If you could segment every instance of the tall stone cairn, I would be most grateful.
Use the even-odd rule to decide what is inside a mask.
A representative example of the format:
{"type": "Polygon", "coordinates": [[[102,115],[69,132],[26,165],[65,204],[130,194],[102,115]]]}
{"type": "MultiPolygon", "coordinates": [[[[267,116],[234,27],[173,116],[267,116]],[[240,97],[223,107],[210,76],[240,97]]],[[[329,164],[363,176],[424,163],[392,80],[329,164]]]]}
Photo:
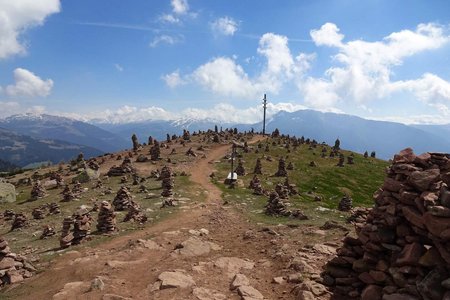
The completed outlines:
{"type": "Polygon", "coordinates": [[[34,208],[32,212],[33,219],[43,219],[45,218],[47,206],[45,205],[41,205],[41,206],[34,208]]]}
{"type": "Polygon", "coordinates": [[[72,226],[74,222],[73,218],[70,216],[64,218],[63,223],[60,239],[60,247],[64,249],[72,245],[72,241],[74,237],[72,232],[71,231],[72,226]]]}
{"type": "Polygon", "coordinates": [[[89,211],[83,209],[81,210],[80,210],[74,214],[74,225],[73,236],[72,245],[76,245],[79,244],[89,236],[90,234],[91,225],[93,221],[91,215],[90,217],[89,211]]]}
{"type": "Polygon", "coordinates": [[[171,166],[164,165],[161,169],[159,177],[160,181],[161,180],[165,178],[173,177],[175,175],[170,167],[171,166]]]}
{"type": "Polygon", "coordinates": [[[275,186],[275,190],[280,198],[283,199],[288,199],[289,197],[289,190],[284,184],[280,183],[279,183],[275,186]]]}
{"type": "Polygon", "coordinates": [[[341,154],[339,157],[339,160],[336,166],[340,167],[344,167],[345,159],[344,155],[341,154]]]}
{"type": "Polygon", "coordinates": [[[11,231],[15,230],[16,229],[22,228],[28,225],[29,224],[28,219],[25,214],[21,213],[16,213],[11,227],[11,231]]]}
{"type": "Polygon", "coordinates": [[[138,139],[136,135],[137,134],[133,134],[131,138],[132,142],[133,150],[136,151],[138,150],[140,145],[139,144],[138,139]]]}
{"type": "Polygon", "coordinates": [[[253,174],[254,173],[255,174],[262,175],[262,170],[261,159],[259,158],[257,158],[256,163],[254,170],[253,174]]]}
{"type": "Polygon", "coordinates": [[[31,199],[36,200],[45,197],[47,194],[45,189],[39,180],[36,180],[36,181],[33,186],[31,192],[31,199]]]}
{"type": "Polygon", "coordinates": [[[161,196],[166,197],[173,197],[174,180],[172,176],[162,179],[162,185],[163,191],[161,192],[161,196]]]}
{"type": "Polygon", "coordinates": [[[114,209],[118,211],[122,211],[128,209],[132,200],[132,196],[127,187],[123,186],[122,186],[116,194],[116,195],[113,201],[114,209]]]}
{"type": "Polygon", "coordinates": [[[8,284],[13,284],[21,282],[26,278],[32,277],[33,274],[36,270],[30,263],[26,261],[24,257],[11,252],[8,242],[2,237],[0,237],[0,274],[3,274],[0,278],[0,286],[4,286],[8,284]]]}
{"type": "Polygon", "coordinates": [[[116,222],[116,216],[113,208],[109,202],[107,201],[103,201],[100,205],[99,213],[98,214],[97,229],[100,233],[109,234],[114,232],[117,231],[116,222]]]}
{"type": "Polygon", "coordinates": [[[283,177],[288,175],[286,168],[286,165],[285,160],[282,156],[279,160],[278,167],[278,169],[276,173],[275,172],[275,176],[279,177],[283,177]]]}
{"type": "Polygon", "coordinates": [[[353,208],[353,204],[351,196],[345,195],[340,201],[338,205],[338,210],[341,211],[349,211],[353,208]]]}
{"type": "Polygon", "coordinates": [[[356,224],[357,238],[348,236],[344,238],[342,247],[337,250],[337,256],[328,262],[322,275],[324,282],[333,287],[334,299],[391,300],[396,299],[450,299],[450,154],[436,153],[426,153],[416,156],[411,149],[407,148],[394,157],[382,187],[374,195],[375,206],[368,214],[365,222],[356,224]]]}
{"type": "Polygon", "coordinates": [[[160,159],[160,144],[159,142],[155,140],[153,145],[150,150],[150,154],[151,158],[152,161],[156,161],[160,159]]]}
{"type": "Polygon", "coordinates": [[[239,176],[244,176],[246,173],[245,169],[243,165],[243,162],[240,158],[238,161],[238,164],[235,170],[235,173],[239,176]]]}

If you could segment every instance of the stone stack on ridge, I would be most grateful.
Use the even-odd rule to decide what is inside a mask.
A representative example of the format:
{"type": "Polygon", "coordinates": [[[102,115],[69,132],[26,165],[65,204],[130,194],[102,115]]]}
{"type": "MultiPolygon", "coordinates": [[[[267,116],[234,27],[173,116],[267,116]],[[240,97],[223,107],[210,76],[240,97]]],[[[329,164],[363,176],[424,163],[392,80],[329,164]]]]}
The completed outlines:
{"type": "Polygon", "coordinates": [[[151,159],[152,161],[156,161],[160,159],[160,144],[159,142],[155,140],[152,147],[151,146],[150,153],[151,159]]]}
{"type": "Polygon", "coordinates": [[[71,229],[73,224],[73,218],[70,216],[63,218],[63,224],[60,239],[60,247],[63,249],[68,247],[72,245],[72,241],[74,237],[72,231],[71,233],[71,229]]]}
{"type": "Polygon", "coordinates": [[[340,201],[338,205],[338,210],[341,211],[349,211],[353,208],[353,204],[351,196],[345,195],[340,201]]]}
{"type": "Polygon", "coordinates": [[[116,195],[113,201],[114,209],[118,211],[122,211],[128,209],[132,200],[132,196],[130,192],[127,187],[123,186],[122,186],[116,194],[116,195]]]}
{"type": "Polygon", "coordinates": [[[324,282],[333,287],[335,299],[354,299],[371,300],[384,299],[388,300],[399,299],[450,299],[450,154],[436,153],[426,153],[416,156],[411,149],[407,148],[394,157],[382,187],[374,195],[375,206],[368,214],[365,222],[356,224],[357,237],[346,237],[341,248],[337,250],[337,256],[327,263],[323,276],[324,282]]]}
{"type": "Polygon", "coordinates": [[[97,229],[100,233],[109,234],[117,231],[116,222],[116,216],[113,208],[109,202],[107,201],[102,201],[100,205],[99,213],[98,214],[97,229]]]}
{"type": "Polygon", "coordinates": [[[73,236],[72,245],[76,245],[79,244],[89,236],[90,234],[91,225],[93,221],[88,210],[86,209],[79,209],[74,215],[74,225],[73,236]]]}

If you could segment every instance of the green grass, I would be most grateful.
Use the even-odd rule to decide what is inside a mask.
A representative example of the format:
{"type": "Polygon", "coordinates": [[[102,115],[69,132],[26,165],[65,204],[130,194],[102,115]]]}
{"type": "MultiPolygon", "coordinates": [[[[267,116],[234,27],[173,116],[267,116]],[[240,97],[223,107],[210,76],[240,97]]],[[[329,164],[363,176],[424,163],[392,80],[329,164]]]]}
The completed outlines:
{"type": "MultiPolygon", "coordinates": [[[[361,154],[354,153],[354,160],[355,164],[342,167],[337,167],[338,158],[320,158],[322,144],[310,151],[308,145],[300,145],[295,152],[292,146],[290,154],[282,145],[278,145],[278,140],[269,138],[270,152],[264,152],[265,142],[262,142],[263,146],[258,154],[253,152],[249,153],[241,153],[247,175],[238,177],[243,182],[243,186],[234,189],[230,189],[222,183],[224,179],[230,170],[230,162],[223,159],[216,166],[218,178],[217,184],[224,193],[224,200],[236,204],[240,207],[245,207],[256,222],[279,223],[293,222],[288,218],[277,218],[266,216],[263,212],[264,206],[267,202],[267,197],[253,195],[253,191],[247,188],[253,176],[253,171],[257,157],[261,158],[263,175],[258,175],[264,188],[272,191],[276,184],[284,181],[284,177],[273,177],[278,167],[278,161],[280,157],[287,157],[286,164],[293,162],[294,170],[288,171],[289,181],[297,186],[300,194],[289,198],[293,207],[301,209],[311,219],[305,223],[323,223],[326,219],[335,220],[341,220],[345,213],[335,211],[341,198],[346,194],[352,197],[354,206],[361,206],[370,207],[373,203],[372,195],[382,184],[388,162],[372,158],[364,158],[361,154]],[[317,195],[324,199],[320,202],[315,202],[313,195],[317,195]],[[309,166],[310,161],[315,161],[318,166],[313,168],[309,166]],[[318,211],[319,206],[330,210],[318,211]],[[267,161],[266,156],[271,156],[273,161],[267,161]],[[277,142],[277,146],[272,146],[273,140],[277,142]]],[[[353,152],[347,151],[342,151],[346,157],[353,152]]],[[[328,154],[331,148],[327,146],[328,154]]]]}

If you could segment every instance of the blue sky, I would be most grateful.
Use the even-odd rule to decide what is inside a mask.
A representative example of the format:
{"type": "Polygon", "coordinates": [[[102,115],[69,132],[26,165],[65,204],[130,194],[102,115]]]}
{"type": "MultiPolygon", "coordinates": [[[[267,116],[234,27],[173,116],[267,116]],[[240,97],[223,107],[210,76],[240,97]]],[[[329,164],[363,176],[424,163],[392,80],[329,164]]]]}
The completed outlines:
{"type": "Polygon", "coordinates": [[[59,114],[84,119],[101,119],[106,121],[127,122],[149,119],[171,119],[181,117],[211,118],[241,122],[254,122],[260,120],[260,104],[264,93],[268,94],[270,115],[282,109],[289,111],[306,108],[352,114],[373,119],[391,120],[409,123],[450,123],[450,2],[446,1],[361,1],[276,1],[248,0],[244,1],[174,0],[161,1],[79,0],[0,0],[0,117],[26,112],[59,114]]]}

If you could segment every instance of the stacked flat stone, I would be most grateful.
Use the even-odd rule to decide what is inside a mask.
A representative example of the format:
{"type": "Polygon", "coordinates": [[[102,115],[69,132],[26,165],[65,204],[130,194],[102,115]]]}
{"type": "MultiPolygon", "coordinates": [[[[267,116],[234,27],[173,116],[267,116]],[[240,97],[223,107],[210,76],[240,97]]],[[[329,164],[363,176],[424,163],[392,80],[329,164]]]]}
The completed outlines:
{"type": "Polygon", "coordinates": [[[188,156],[197,157],[197,154],[191,149],[193,148],[190,148],[186,151],[185,155],[188,156]]]}
{"type": "Polygon", "coordinates": [[[45,189],[39,180],[37,180],[34,184],[31,191],[31,199],[35,200],[45,197],[47,194],[45,189]]]}
{"type": "Polygon", "coordinates": [[[245,169],[243,165],[243,163],[241,159],[238,160],[238,165],[235,170],[235,173],[239,176],[244,176],[246,173],[245,169]]]}
{"type": "Polygon", "coordinates": [[[114,165],[114,166],[111,167],[107,174],[109,176],[121,176],[132,173],[135,173],[135,169],[133,165],[132,164],[131,160],[129,157],[125,157],[123,160],[121,165],[119,166],[114,165]]]}
{"type": "Polygon", "coordinates": [[[347,236],[343,241],[343,246],[337,250],[337,256],[327,263],[323,276],[324,282],[332,286],[336,299],[384,299],[388,300],[399,299],[450,299],[450,293],[450,202],[450,154],[436,153],[427,153],[417,156],[408,148],[395,155],[382,187],[374,195],[375,206],[368,214],[365,221],[356,225],[357,238],[347,236]]]}
{"type": "Polygon", "coordinates": [[[261,159],[259,158],[257,158],[256,163],[254,170],[253,174],[254,173],[255,174],[262,175],[262,170],[261,159]]]}
{"type": "Polygon", "coordinates": [[[253,188],[257,185],[260,185],[260,183],[261,185],[260,180],[256,174],[255,174],[251,180],[249,184],[249,189],[255,189],[253,188]]]}
{"type": "Polygon", "coordinates": [[[72,232],[71,231],[72,226],[74,222],[73,218],[70,216],[63,218],[63,224],[61,232],[60,241],[59,239],[60,245],[62,249],[69,247],[72,243],[74,237],[72,232]]]}
{"type": "Polygon", "coordinates": [[[291,195],[297,195],[298,193],[298,192],[297,188],[295,184],[291,184],[289,181],[288,177],[286,177],[284,183],[283,182],[284,187],[288,190],[290,196],[291,195]]]}
{"type": "Polygon", "coordinates": [[[289,190],[284,184],[280,183],[279,183],[275,186],[275,190],[278,195],[281,199],[288,199],[289,197],[289,190]]]}
{"type": "Polygon", "coordinates": [[[43,228],[43,231],[40,237],[40,239],[46,239],[56,234],[56,232],[54,228],[49,225],[45,225],[43,228]]]}
{"type": "Polygon", "coordinates": [[[265,207],[265,214],[273,216],[289,216],[292,214],[291,213],[286,202],[281,199],[276,191],[274,191],[270,193],[268,202],[265,207]]]}
{"type": "Polygon", "coordinates": [[[166,165],[161,168],[160,175],[158,176],[160,180],[167,178],[173,177],[174,175],[173,171],[172,170],[169,166],[166,165]]]}
{"type": "Polygon", "coordinates": [[[57,203],[53,202],[51,203],[50,203],[48,207],[49,209],[49,214],[60,214],[61,212],[60,207],[57,203]]]}
{"type": "Polygon", "coordinates": [[[103,201],[101,202],[99,211],[97,225],[97,229],[100,233],[109,234],[114,232],[117,231],[116,222],[116,216],[113,208],[109,202],[107,201],[103,201]]]}
{"type": "Polygon", "coordinates": [[[92,222],[93,221],[90,215],[88,210],[84,209],[81,209],[75,213],[74,216],[74,224],[72,245],[76,245],[79,244],[89,236],[92,222]]]}
{"type": "Polygon", "coordinates": [[[34,219],[44,219],[46,215],[47,206],[45,205],[41,205],[41,206],[34,208],[32,212],[32,215],[34,219]]]}
{"type": "Polygon", "coordinates": [[[66,186],[63,191],[62,193],[63,197],[62,201],[65,202],[69,202],[75,199],[77,199],[76,198],[75,194],[71,191],[69,186],[66,186]]]}
{"type": "Polygon", "coordinates": [[[55,180],[56,180],[57,186],[57,187],[61,187],[65,185],[64,179],[63,178],[61,174],[59,173],[54,173],[52,177],[51,178],[55,180]]]}
{"type": "Polygon", "coordinates": [[[285,160],[282,156],[279,160],[278,167],[278,169],[276,173],[275,172],[275,176],[279,177],[283,177],[288,175],[286,168],[285,160]]]}
{"type": "Polygon", "coordinates": [[[140,207],[136,202],[132,201],[131,204],[128,209],[128,212],[125,217],[123,221],[124,222],[133,221],[138,223],[141,224],[145,223],[148,219],[142,212],[141,208],[140,207]]]}
{"type": "Polygon", "coordinates": [[[183,140],[187,141],[190,140],[190,136],[191,136],[189,131],[185,129],[183,129],[183,137],[182,135],[183,140]]]}
{"type": "Polygon", "coordinates": [[[341,211],[349,211],[353,208],[353,204],[351,196],[345,195],[340,201],[338,205],[338,210],[341,211]]]}
{"type": "Polygon", "coordinates": [[[7,284],[13,284],[21,282],[26,278],[31,277],[36,270],[30,263],[26,261],[24,257],[11,252],[8,242],[2,237],[0,237],[0,274],[2,275],[0,278],[0,286],[4,286],[7,284]]]}
{"type": "Polygon", "coordinates": [[[339,157],[339,160],[336,166],[340,167],[344,167],[345,159],[344,155],[341,154],[339,157]]]}
{"type": "Polygon", "coordinates": [[[83,189],[80,182],[76,181],[74,184],[74,185],[72,189],[72,194],[76,196],[75,197],[79,196],[82,192],[83,194],[83,189]]]}
{"type": "Polygon", "coordinates": [[[21,213],[16,213],[11,227],[11,231],[17,229],[22,228],[28,225],[28,219],[25,214],[21,213]]]}
{"type": "Polygon", "coordinates": [[[155,140],[154,143],[155,144],[151,147],[150,152],[151,159],[152,161],[156,161],[160,159],[160,146],[159,142],[155,140]]]}
{"type": "Polygon", "coordinates": [[[88,160],[87,166],[91,169],[96,171],[100,169],[100,165],[98,163],[95,158],[88,160]]]}
{"type": "Polygon", "coordinates": [[[352,156],[348,156],[347,159],[347,164],[350,164],[348,165],[354,164],[354,157],[352,156]]]}
{"type": "Polygon", "coordinates": [[[132,200],[132,196],[127,187],[123,186],[122,186],[117,193],[113,201],[114,209],[117,211],[121,211],[125,210],[129,207],[132,200]]]}
{"type": "Polygon", "coordinates": [[[286,168],[288,170],[294,170],[294,167],[292,162],[289,162],[286,168]]]}
{"type": "Polygon", "coordinates": [[[173,195],[174,181],[173,177],[167,177],[169,178],[164,178],[162,181],[162,185],[163,191],[161,192],[161,196],[166,197],[172,197],[173,195]]]}
{"type": "Polygon", "coordinates": [[[369,213],[371,209],[370,208],[358,207],[351,210],[351,215],[345,220],[349,223],[353,224],[357,224],[365,222],[369,213]]]}
{"type": "Polygon", "coordinates": [[[6,209],[3,214],[3,216],[4,220],[9,221],[14,219],[16,214],[13,210],[7,209],[6,209]]]}

